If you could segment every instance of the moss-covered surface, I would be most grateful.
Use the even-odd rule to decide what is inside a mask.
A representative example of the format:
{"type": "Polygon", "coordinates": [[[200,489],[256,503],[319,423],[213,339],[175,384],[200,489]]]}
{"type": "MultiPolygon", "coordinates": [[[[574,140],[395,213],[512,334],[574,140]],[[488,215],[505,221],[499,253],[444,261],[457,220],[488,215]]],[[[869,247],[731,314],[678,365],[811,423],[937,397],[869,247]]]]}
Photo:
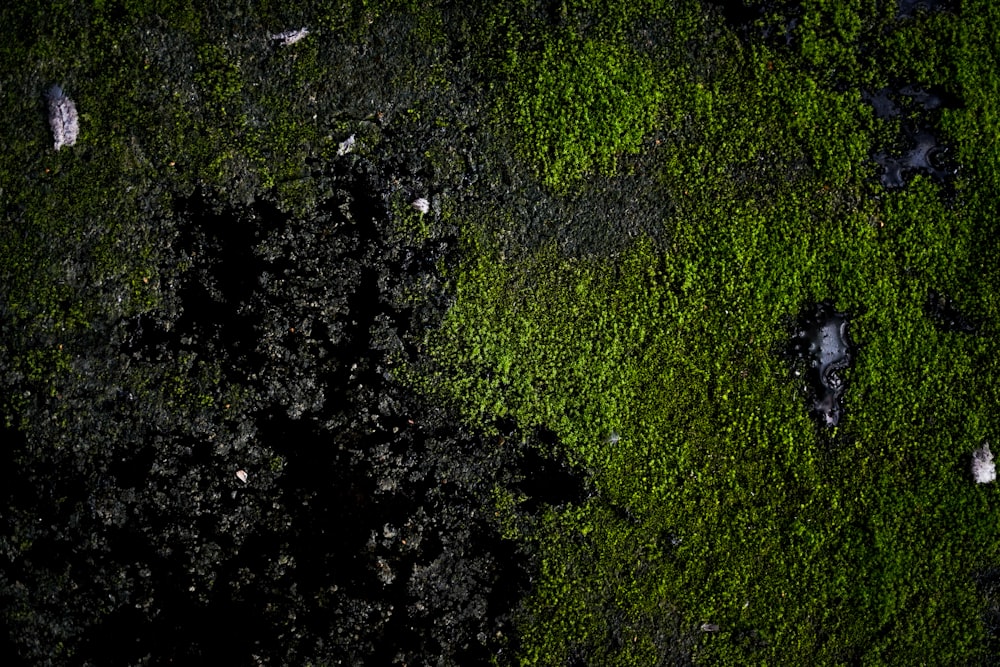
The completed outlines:
{"type": "MultiPolygon", "coordinates": [[[[681,4],[624,19],[634,35],[683,30],[712,61],[695,66],[680,53],[657,50],[656,70],[675,73],[669,80],[650,77],[636,38],[607,71],[632,71],[650,87],[638,94],[620,85],[616,119],[640,130],[645,142],[616,143],[615,124],[604,122],[601,87],[578,85],[591,74],[584,45],[536,81],[534,60],[513,76],[505,94],[533,111],[513,121],[522,141],[539,149],[534,164],[550,186],[576,175],[579,189],[602,186],[582,174],[611,160],[642,173],[662,194],[660,241],[639,238],[615,252],[568,256],[552,242],[513,262],[503,253],[508,212],[466,218],[464,263],[456,275],[456,303],[427,346],[440,366],[425,385],[453,399],[474,419],[502,416],[555,431],[559,452],[591,476],[596,494],[581,505],[554,508],[518,538],[537,543],[543,569],[521,612],[524,660],[533,664],[654,664],[672,661],[678,652],[705,664],[964,664],[996,655],[977,582],[997,561],[996,490],[972,485],[966,466],[972,448],[996,437],[994,207],[988,203],[996,187],[994,102],[996,40],[987,36],[1000,17],[990,4],[963,3],[961,16],[943,10],[897,19],[892,8],[816,2],[788,9],[770,7],[754,25],[733,28],[712,12],[681,4]],[[847,374],[846,416],[834,431],[818,427],[807,415],[802,387],[782,355],[801,307],[826,298],[850,315],[857,360],[847,374]],[[924,122],[943,138],[959,171],[945,182],[912,172],[901,189],[883,188],[873,153],[902,150],[901,126],[924,122]],[[962,102],[948,109],[913,109],[901,118],[877,118],[862,93],[902,84],[943,87],[962,102]],[[945,331],[925,314],[929,292],[942,290],[985,323],[977,336],[945,331]],[[762,26],[786,26],[789,16],[800,16],[786,39],[764,39],[762,26]],[[559,139],[547,145],[542,137],[560,124],[559,139]],[[569,102],[546,106],[549,94],[569,102]]],[[[578,41],[625,39],[588,20],[586,3],[562,3],[554,32],[570,32],[578,41]]],[[[606,224],[598,215],[546,221],[556,227],[606,224]]],[[[627,206],[602,215],[630,215],[627,206]]],[[[540,57],[561,46],[557,37],[540,57]]]]}
{"type": "Polygon", "coordinates": [[[66,475],[52,495],[18,486],[4,497],[2,592],[13,644],[25,659],[67,665],[95,655],[126,609],[137,648],[115,654],[119,662],[217,659],[203,636],[179,653],[147,637],[183,626],[184,605],[157,607],[180,593],[199,614],[236,609],[244,589],[259,580],[268,611],[253,627],[263,643],[234,658],[291,664],[485,660],[503,664],[986,664],[1000,652],[1000,530],[996,485],[975,485],[968,470],[972,450],[999,437],[997,368],[1000,285],[994,199],[1000,185],[999,9],[985,1],[901,11],[892,3],[811,0],[722,7],[695,1],[219,3],[94,1],[3,7],[0,189],[1,402],[14,445],[3,460],[40,488],[48,475],[66,475]],[[810,417],[806,384],[786,355],[799,312],[822,300],[848,314],[853,348],[840,424],[829,430],[810,417]],[[112,548],[127,515],[158,555],[147,568],[171,573],[155,586],[126,568],[117,576],[112,548]],[[76,146],[53,152],[42,93],[58,82],[79,107],[82,133],[76,146]],[[241,506],[211,471],[229,465],[231,448],[261,481],[261,494],[241,506]],[[139,477],[120,503],[113,458],[134,456],[139,477]],[[90,554],[79,572],[44,557],[35,543],[90,554]],[[554,479],[581,478],[583,491],[547,491],[525,462],[554,479]],[[942,299],[976,327],[947,327],[928,305],[942,299]],[[308,537],[324,520],[343,526],[344,547],[308,537]],[[269,36],[303,25],[311,34],[288,47],[269,36]],[[234,445],[193,460],[190,450],[217,438],[234,445]],[[528,573],[504,596],[490,593],[509,572],[528,573]],[[229,529],[204,527],[203,515],[227,517],[229,529]],[[898,187],[886,187],[886,164],[900,166],[898,187]],[[31,524],[33,501],[53,526],[31,524]],[[424,215],[409,206],[419,196],[431,201],[424,215]],[[339,489],[324,491],[320,462],[339,489]],[[938,147],[914,159],[927,135],[938,147]],[[162,486],[143,491],[150,470],[162,486]],[[198,500],[166,492],[172,483],[198,500]]]}

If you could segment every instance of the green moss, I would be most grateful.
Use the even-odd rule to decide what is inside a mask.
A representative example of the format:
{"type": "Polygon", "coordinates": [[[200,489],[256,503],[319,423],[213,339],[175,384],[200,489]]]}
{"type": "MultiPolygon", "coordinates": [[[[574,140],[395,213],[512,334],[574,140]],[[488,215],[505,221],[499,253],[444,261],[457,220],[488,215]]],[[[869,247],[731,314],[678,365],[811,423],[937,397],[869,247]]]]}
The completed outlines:
{"type": "MultiPolygon", "coordinates": [[[[542,563],[534,588],[518,612],[523,663],[649,664],[687,657],[713,664],[967,664],[985,656],[988,639],[974,577],[997,564],[996,491],[965,480],[962,456],[998,433],[996,320],[1000,312],[994,206],[1000,175],[997,45],[1000,12],[988,3],[964,2],[960,18],[944,10],[897,21],[891,3],[805,1],[789,42],[738,37],[715,10],[693,3],[562,2],[545,11],[526,1],[460,15],[483,25],[453,27],[443,2],[264,4],[251,17],[238,8],[221,18],[182,2],[56,3],[44,18],[30,8],[0,8],[0,18],[16,28],[0,49],[6,64],[2,116],[22,123],[4,125],[0,188],[7,199],[0,239],[0,276],[6,332],[16,331],[4,366],[23,393],[5,398],[9,414],[27,401],[55,398],[92,326],[156,309],[173,201],[203,187],[236,204],[274,187],[286,208],[307,213],[322,197],[310,179],[311,161],[335,161],[339,142],[357,131],[360,155],[377,161],[383,134],[454,129],[455,119],[418,91],[461,92],[451,82],[448,29],[483,38],[467,48],[490,87],[486,135],[503,137],[555,201],[568,202],[595,181],[614,189],[623,170],[663,200],[656,210],[609,208],[616,216],[644,215],[652,234],[605,253],[566,255],[560,242],[604,223],[604,210],[539,222],[562,234],[511,261],[497,249],[524,227],[523,208],[469,202],[503,180],[481,163],[480,182],[466,201],[441,188],[442,221],[412,211],[400,188],[391,200],[397,242],[417,246],[452,224],[462,232],[462,266],[442,267],[457,296],[442,325],[419,343],[427,358],[406,369],[414,386],[457,405],[471,424],[510,417],[524,430],[545,426],[557,435],[556,451],[592,479],[597,494],[582,503],[528,512],[523,494],[496,488],[491,508],[502,536],[536,546],[542,563]],[[882,189],[871,153],[889,148],[903,124],[876,118],[860,96],[900,78],[951,86],[964,104],[929,116],[963,168],[945,186],[917,174],[900,191],[882,189]],[[801,305],[821,298],[851,313],[851,336],[860,346],[849,380],[846,418],[833,433],[816,429],[780,352],[801,305]],[[374,67],[360,89],[340,90],[358,75],[334,58],[349,41],[375,50],[377,29],[400,16],[415,57],[388,73],[374,67]],[[79,146],[53,153],[45,119],[43,89],[58,80],[78,102],[82,123],[79,146]],[[923,311],[929,290],[946,292],[985,323],[977,338],[940,331],[923,311]],[[317,30],[294,48],[263,48],[267,34],[306,22],[317,30]],[[357,96],[397,109],[389,118],[357,96]],[[220,29],[240,21],[242,39],[220,29]]],[[[227,404],[218,368],[190,357],[149,374],[149,396],[181,411],[227,404]]],[[[467,157],[441,141],[428,146],[419,167],[430,182],[460,183],[467,157]]]]}
{"type": "MultiPolygon", "coordinates": [[[[667,63],[691,74],[666,102],[672,129],[644,164],[672,198],[660,213],[664,242],[641,239],[618,255],[569,258],[552,244],[513,262],[494,248],[516,222],[503,213],[467,221],[456,303],[425,346],[437,364],[421,385],[460,406],[473,423],[507,416],[527,430],[541,425],[557,434],[559,451],[593,479],[598,495],[577,506],[550,508],[537,523],[520,521],[510,495],[497,500],[508,535],[536,543],[544,565],[520,618],[525,664],[565,664],[580,655],[597,664],[654,664],[676,649],[710,664],[965,664],[985,658],[988,639],[975,577],[998,562],[995,489],[973,485],[963,470],[968,452],[997,433],[996,338],[943,332],[924,312],[928,291],[942,290],[988,318],[996,318],[996,268],[987,192],[995,188],[996,152],[985,136],[997,130],[990,96],[996,74],[982,70],[996,50],[971,23],[955,45],[940,41],[956,24],[947,17],[923,16],[916,24],[864,17],[865,8],[807,2],[800,48],[739,47],[723,32],[702,34],[719,48],[711,70],[685,70],[680,60],[667,63]],[[888,71],[860,74],[871,52],[861,43],[877,30],[898,30],[930,43],[926,63],[913,63],[912,73],[960,71],[966,107],[943,114],[946,130],[962,147],[963,172],[948,186],[915,174],[901,190],[885,191],[870,157],[894,132],[861,102],[860,87],[889,77],[888,71]],[[822,298],[851,313],[851,336],[860,346],[848,378],[846,418],[832,433],[818,428],[808,417],[801,389],[779,354],[802,305],[822,298]],[[855,77],[847,90],[819,73],[824,67],[855,77]]],[[[614,161],[563,146],[551,138],[586,125],[551,99],[572,100],[588,55],[558,56],[572,33],[577,54],[587,51],[569,12],[564,33],[557,29],[517,63],[526,73],[523,100],[536,100],[516,121],[542,178],[556,186],[614,161]]],[[[606,109],[634,122],[630,100],[606,109]]],[[[595,54],[623,48],[612,37],[595,54]]],[[[598,224],[581,215],[574,225],[598,224]]]]}
{"type": "MultiPolygon", "coordinates": [[[[991,413],[991,375],[977,367],[990,344],[937,333],[922,311],[927,285],[893,264],[871,265],[886,240],[858,225],[833,236],[830,229],[789,226],[768,230],[765,218],[743,215],[693,225],[690,247],[665,253],[643,243],[616,261],[564,261],[550,251],[517,266],[484,255],[459,278],[458,301],[429,349],[446,368],[461,368],[441,386],[476,419],[512,415],[522,426],[543,425],[557,433],[565,455],[595,476],[601,500],[558,512],[536,532],[547,564],[525,620],[525,661],[560,665],[579,642],[614,664],[643,664],[649,654],[632,647],[610,654],[608,609],[625,610],[625,627],[641,628],[657,603],[677,606],[682,634],[692,634],[703,623],[718,623],[725,631],[698,640],[701,659],[740,665],[750,658],[740,632],[760,638],[753,660],[834,664],[856,653],[877,661],[930,653],[944,661],[969,659],[983,638],[971,576],[973,564],[994,559],[997,530],[986,508],[992,493],[969,484],[956,469],[961,456],[998,427],[991,413]],[[785,319],[795,314],[807,291],[844,294],[838,305],[858,314],[851,331],[864,346],[859,364],[850,374],[846,444],[837,444],[815,430],[776,350],[786,339],[785,319]],[[660,543],[635,567],[622,543],[638,529],[608,521],[611,507],[627,508],[648,540],[670,533],[680,540],[676,549],[660,543]],[[587,533],[586,546],[565,546],[575,530],[587,533]],[[811,259],[790,251],[812,245],[811,259]],[[942,635],[923,635],[926,627],[942,627],[942,635]],[[919,635],[921,649],[908,648],[919,635]],[[962,516],[959,527],[946,517],[962,516]]],[[[895,250],[903,261],[907,238],[895,250]]]]}
{"type": "Polygon", "coordinates": [[[517,134],[519,151],[532,163],[545,184],[555,187],[565,187],[593,170],[613,174],[618,154],[639,152],[642,139],[655,127],[663,97],[656,85],[651,64],[627,47],[577,36],[567,32],[547,39],[539,52],[512,56],[516,63],[511,82],[497,113],[502,120],[511,124],[517,134]]]}

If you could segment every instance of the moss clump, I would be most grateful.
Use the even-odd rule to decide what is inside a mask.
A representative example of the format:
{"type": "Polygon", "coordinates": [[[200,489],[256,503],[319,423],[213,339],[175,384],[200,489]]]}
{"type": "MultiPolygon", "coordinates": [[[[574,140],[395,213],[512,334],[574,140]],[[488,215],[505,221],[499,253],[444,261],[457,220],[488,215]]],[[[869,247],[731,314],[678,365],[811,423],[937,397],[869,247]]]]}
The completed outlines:
{"type": "Polygon", "coordinates": [[[587,38],[562,30],[558,35],[546,39],[539,51],[511,56],[512,76],[497,111],[502,120],[510,122],[516,134],[518,150],[529,161],[546,184],[555,187],[565,187],[592,171],[614,173],[617,155],[639,151],[643,137],[649,134],[658,119],[663,98],[648,60],[625,45],[587,38]]]}

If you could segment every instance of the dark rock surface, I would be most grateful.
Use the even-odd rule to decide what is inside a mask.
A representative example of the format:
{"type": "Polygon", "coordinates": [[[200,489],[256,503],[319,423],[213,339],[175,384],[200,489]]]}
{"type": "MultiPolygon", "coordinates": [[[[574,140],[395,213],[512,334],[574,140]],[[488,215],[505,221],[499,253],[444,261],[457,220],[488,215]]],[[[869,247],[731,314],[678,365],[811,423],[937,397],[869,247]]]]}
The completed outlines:
{"type": "Polygon", "coordinates": [[[958,3],[954,0],[899,0],[898,11],[897,17],[911,19],[917,17],[923,13],[931,12],[946,11],[952,12],[956,11],[958,3]]]}
{"type": "Polygon", "coordinates": [[[727,23],[745,39],[758,36],[770,45],[778,47],[793,45],[795,38],[795,30],[801,20],[802,8],[799,3],[768,0],[760,2],[749,0],[711,0],[709,4],[718,8],[727,23]]]}
{"type": "MultiPolygon", "coordinates": [[[[416,333],[438,321],[448,303],[434,264],[452,250],[447,238],[413,245],[392,241],[382,178],[360,163],[315,176],[315,186],[331,195],[311,213],[296,216],[264,198],[245,206],[225,205],[208,190],[174,201],[176,265],[162,310],[102,325],[74,343],[75,382],[53,400],[29,396],[30,428],[6,433],[0,546],[4,559],[0,583],[12,643],[28,664],[443,664],[481,664],[509,647],[508,624],[531,571],[532,559],[501,539],[488,512],[495,487],[546,486],[536,477],[537,455],[527,456],[532,438],[514,438],[513,425],[471,431],[446,408],[419,399],[394,378],[393,369],[407,360],[416,333]],[[415,285],[429,286],[439,300],[407,301],[415,285]]],[[[546,487],[545,502],[563,502],[579,492],[568,472],[566,484],[546,487]]]]}
{"type": "Polygon", "coordinates": [[[65,214],[77,227],[62,237],[39,228],[25,203],[4,206],[6,233],[37,249],[39,266],[55,265],[65,298],[49,310],[33,301],[16,313],[0,300],[0,380],[7,427],[0,435],[0,663],[7,665],[299,665],[480,664],[515,654],[510,622],[536,564],[529,547],[502,539],[491,510],[498,489],[545,489],[531,509],[573,500],[582,486],[567,466],[530,454],[538,436],[512,424],[467,426],[450,407],[417,395],[400,379],[429,328],[437,326],[454,297],[441,268],[456,250],[457,231],[442,221],[442,203],[473,197],[482,158],[479,97],[466,62],[454,67],[441,54],[462,58],[469,7],[463,5],[443,22],[458,35],[450,50],[427,46],[411,17],[350,15],[342,33],[328,25],[293,46],[258,38],[258,18],[237,11],[205,13],[205,33],[229,36],[216,47],[192,48],[190,35],[155,18],[130,33],[156,84],[136,89],[152,113],[129,143],[140,161],[162,149],[157,166],[120,177],[101,173],[95,138],[59,155],[44,187],[65,199],[113,192],[96,219],[65,214]],[[94,258],[106,246],[151,252],[140,277],[102,274],[94,258]],[[230,145],[256,141],[249,128],[267,128],[276,143],[261,142],[263,171],[230,145]],[[186,101],[192,126],[163,116],[161,95],[186,101]],[[306,92],[295,88],[299,72],[323,66],[334,72],[306,92]],[[238,100],[224,98],[237,75],[261,85],[238,100]],[[164,150],[162,126],[187,136],[182,151],[164,150]],[[420,196],[430,203],[419,225],[409,203],[420,196]],[[78,311],[85,324],[67,329],[56,319],[78,311]],[[208,170],[196,160],[219,153],[218,170],[208,170]],[[101,217],[125,217],[110,236],[101,217]],[[156,298],[133,305],[133,287],[156,298]],[[356,138],[350,152],[337,149],[350,135],[356,138]],[[197,126],[222,127],[217,138],[197,126]]]}
{"type": "Polygon", "coordinates": [[[796,325],[790,350],[792,360],[796,367],[795,374],[805,374],[809,396],[810,411],[821,426],[834,427],[839,423],[843,412],[842,398],[847,385],[840,373],[850,366],[852,359],[852,350],[848,334],[849,315],[835,310],[831,302],[822,302],[802,310],[796,325]]]}
{"type": "Polygon", "coordinates": [[[903,154],[896,156],[881,152],[875,154],[874,159],[883,169],[880,179],[885,188],[900,188],[905,186],[909,175],[920,172],[942,181],[954,175],[954,169],[947,168],[945,157],[947,150],[930,131],[923,129],[906,132],[907,142],[903,154]]]}
{"type": "Polygon", "coordinates": [[[950,155],[950,149],[941,139],[937,128],[941,110],[961,108],[962,101],[944,86],[927,86],[908,83],[883,88],[873,91],[862,90],[862,99],[871,106],[876,118],[891,124],[897,123],[901,125],[894,146],[874,152],[872,159],[881,167],[880,182],[884,187],[892,189],[904,187],[914,174],[923,174],[941,182],[946,182],[954,176],[957,168],[950,155]]]}

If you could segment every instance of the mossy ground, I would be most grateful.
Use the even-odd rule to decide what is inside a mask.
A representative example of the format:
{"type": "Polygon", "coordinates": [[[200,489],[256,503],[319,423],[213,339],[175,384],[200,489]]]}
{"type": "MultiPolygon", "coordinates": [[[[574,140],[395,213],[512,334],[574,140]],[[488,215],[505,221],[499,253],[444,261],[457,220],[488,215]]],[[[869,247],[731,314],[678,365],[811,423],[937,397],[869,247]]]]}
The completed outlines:
{"type": "MultiPolygon", "coordinates": [[[[3,226],[0,232],[5,417],[29,434],[49,432],[26,419],[72,420],[72,409],[55,399],[83,371],[73,365],[112,322],[169,309],[175,284],[197,259],[171,255],[177,203],[201,191],[237,209],[265,195],[279,209],[306,217],[337,196],[319,176],[329,163],[369,165],[394,228],[388,254],[427,253],[436,273],[407,286],[399,301],[419,309],[420,299],[455,298],[444,322],[393,348],[399,377],[426,396],[448,402],[476,427],[507,419],[525,434],[553,433],[545,455],[568,461],[593,490],[586,499],[541,508],[504,486],[492,490],[497,531],[540,557],[537,577],[518,611],[518,636],[497,660],[535,664],[967,664],[997,656],[996,592],[982,589],[1000,564],[996,487],[971,483],[968,453],[998,436],[997,332],[1000,303],[993,201],[1000,184],[997,80],[999,9],[984,1],[897,17],[895,3],[823,1],[767,4],[748,25],[728,24],[720,8],[707,3],[587,1],[462,4],[409,2],[262,3],[251,12],[238,4],[57,2],[43,15],[15,4],[0,11],[11,38],[0,47],[8,93],[0,103],[6,149],[0,159],[3,226]],[[854,354],[843,419],[834,431],[817,427],[783,353],[802,306],[827,299],[849,315],[854,354]],[[915,125],[932,127],[958,173],[943,181],[913,172],[902,189],[883,188],[873,153],[905,151],[906,130],[915,125]],[[890,119],[876,117],[861,93],[908,85],[945,87],[961,103],[890,119]],[[77,101],[82,120],[79,146],[52,153],[41,93],[55,81],[77,101]],[[929,292],[944,293],[980,324],[976,335],[944,331],[925,312],[929,292]],[[286,50],[267,36],[303,24],[314,34],[286,50]],[[462,250],[455,266],[427,250],[454,237],[462,250]],[[407,206],[418,195],[433,199],[434,212],[422,217],[407,206]],[[345,158],[337,148],[354,133],[358,148],[345,158]]],[[[220,364],[185,353],[130,377],[148,400],[209,423],[242,394],[237,382],[220,390],[220,364]]]]}
{"type": "MultiPolygon", "coordinates": [[[[558,197],[600,182],[618,169],[641,169],[652,187],[664,187],[661,243],[639,237],[623,252],[569,257],[551,243],[513,261],[499,249],[510,223],[502,214],[465,220],[465,262],[456,277],[457,300],[443,326],[426,340],[439,368],[424,384],[456,401],[474,421],[502,417],[555,431],[559,452],[591,476],[597,493],[580,505],[555,507],[516,538],[537,543],[544,568],[521,614],[524,662],[563,665],[583,655],[590,664],[656,664],[684,645],[697,662],[716,664],[966,664],[996,654],[977,580],[998,562],[997,490],[972,484],[966,469],[971,449],[998,436],[995,328],[998,312],[992,196],[997,184],[995,72],[997,12],[990,4],[964,3],[961,17],[941,10],[898,19],[892,8],[805,1],[788,43],[764,40],[752,25],[742,38],[717,15],[691,3],[633,10],[612,2],[602,8],[620,19],[613,27],[591,20],[589,3],[562,3],[541,55],[518,56],[522,38],[509,45],[511,68],[496,122],[519,130],[515,152],[531,162],[558,197]],[[946,86],[964,102],[933,117],[961,169],[946,183],[915,173],[901,190],[883,189],[871,154],[897,138],[898,126],[874,116],[861,93],[900,81],[946,86]],[[835,430],[820,429],[808,416],[802,389],[782,355],[801,307],[825,298],[849,313],[858,354],[847,376],[846,416],[835,430]],[[616,85],[621,98],[610,106],[594,84],[585,46],[553,67],[540,65],[565,34],[614,46],[612,71],[643,79],[643,86],[616,85]],[[925,313],[927,294],[941,289],[985,323],[977,336],[941,331],[925,313]],[[692,64],[681,50],[639,55],[636,34],[655,16],[656,27],[696,43],[712,59],[692,64]],[[644,138],[618,141],[609,114],[644,138]]],[[[547,220],[552,227],[601,225],[601,219],[547,220]]],[[[786,25],[786,16],[772,7],[759,22],[786,25]]],[[[509,526],[517,505],[497,504],[509,526]]]]}

